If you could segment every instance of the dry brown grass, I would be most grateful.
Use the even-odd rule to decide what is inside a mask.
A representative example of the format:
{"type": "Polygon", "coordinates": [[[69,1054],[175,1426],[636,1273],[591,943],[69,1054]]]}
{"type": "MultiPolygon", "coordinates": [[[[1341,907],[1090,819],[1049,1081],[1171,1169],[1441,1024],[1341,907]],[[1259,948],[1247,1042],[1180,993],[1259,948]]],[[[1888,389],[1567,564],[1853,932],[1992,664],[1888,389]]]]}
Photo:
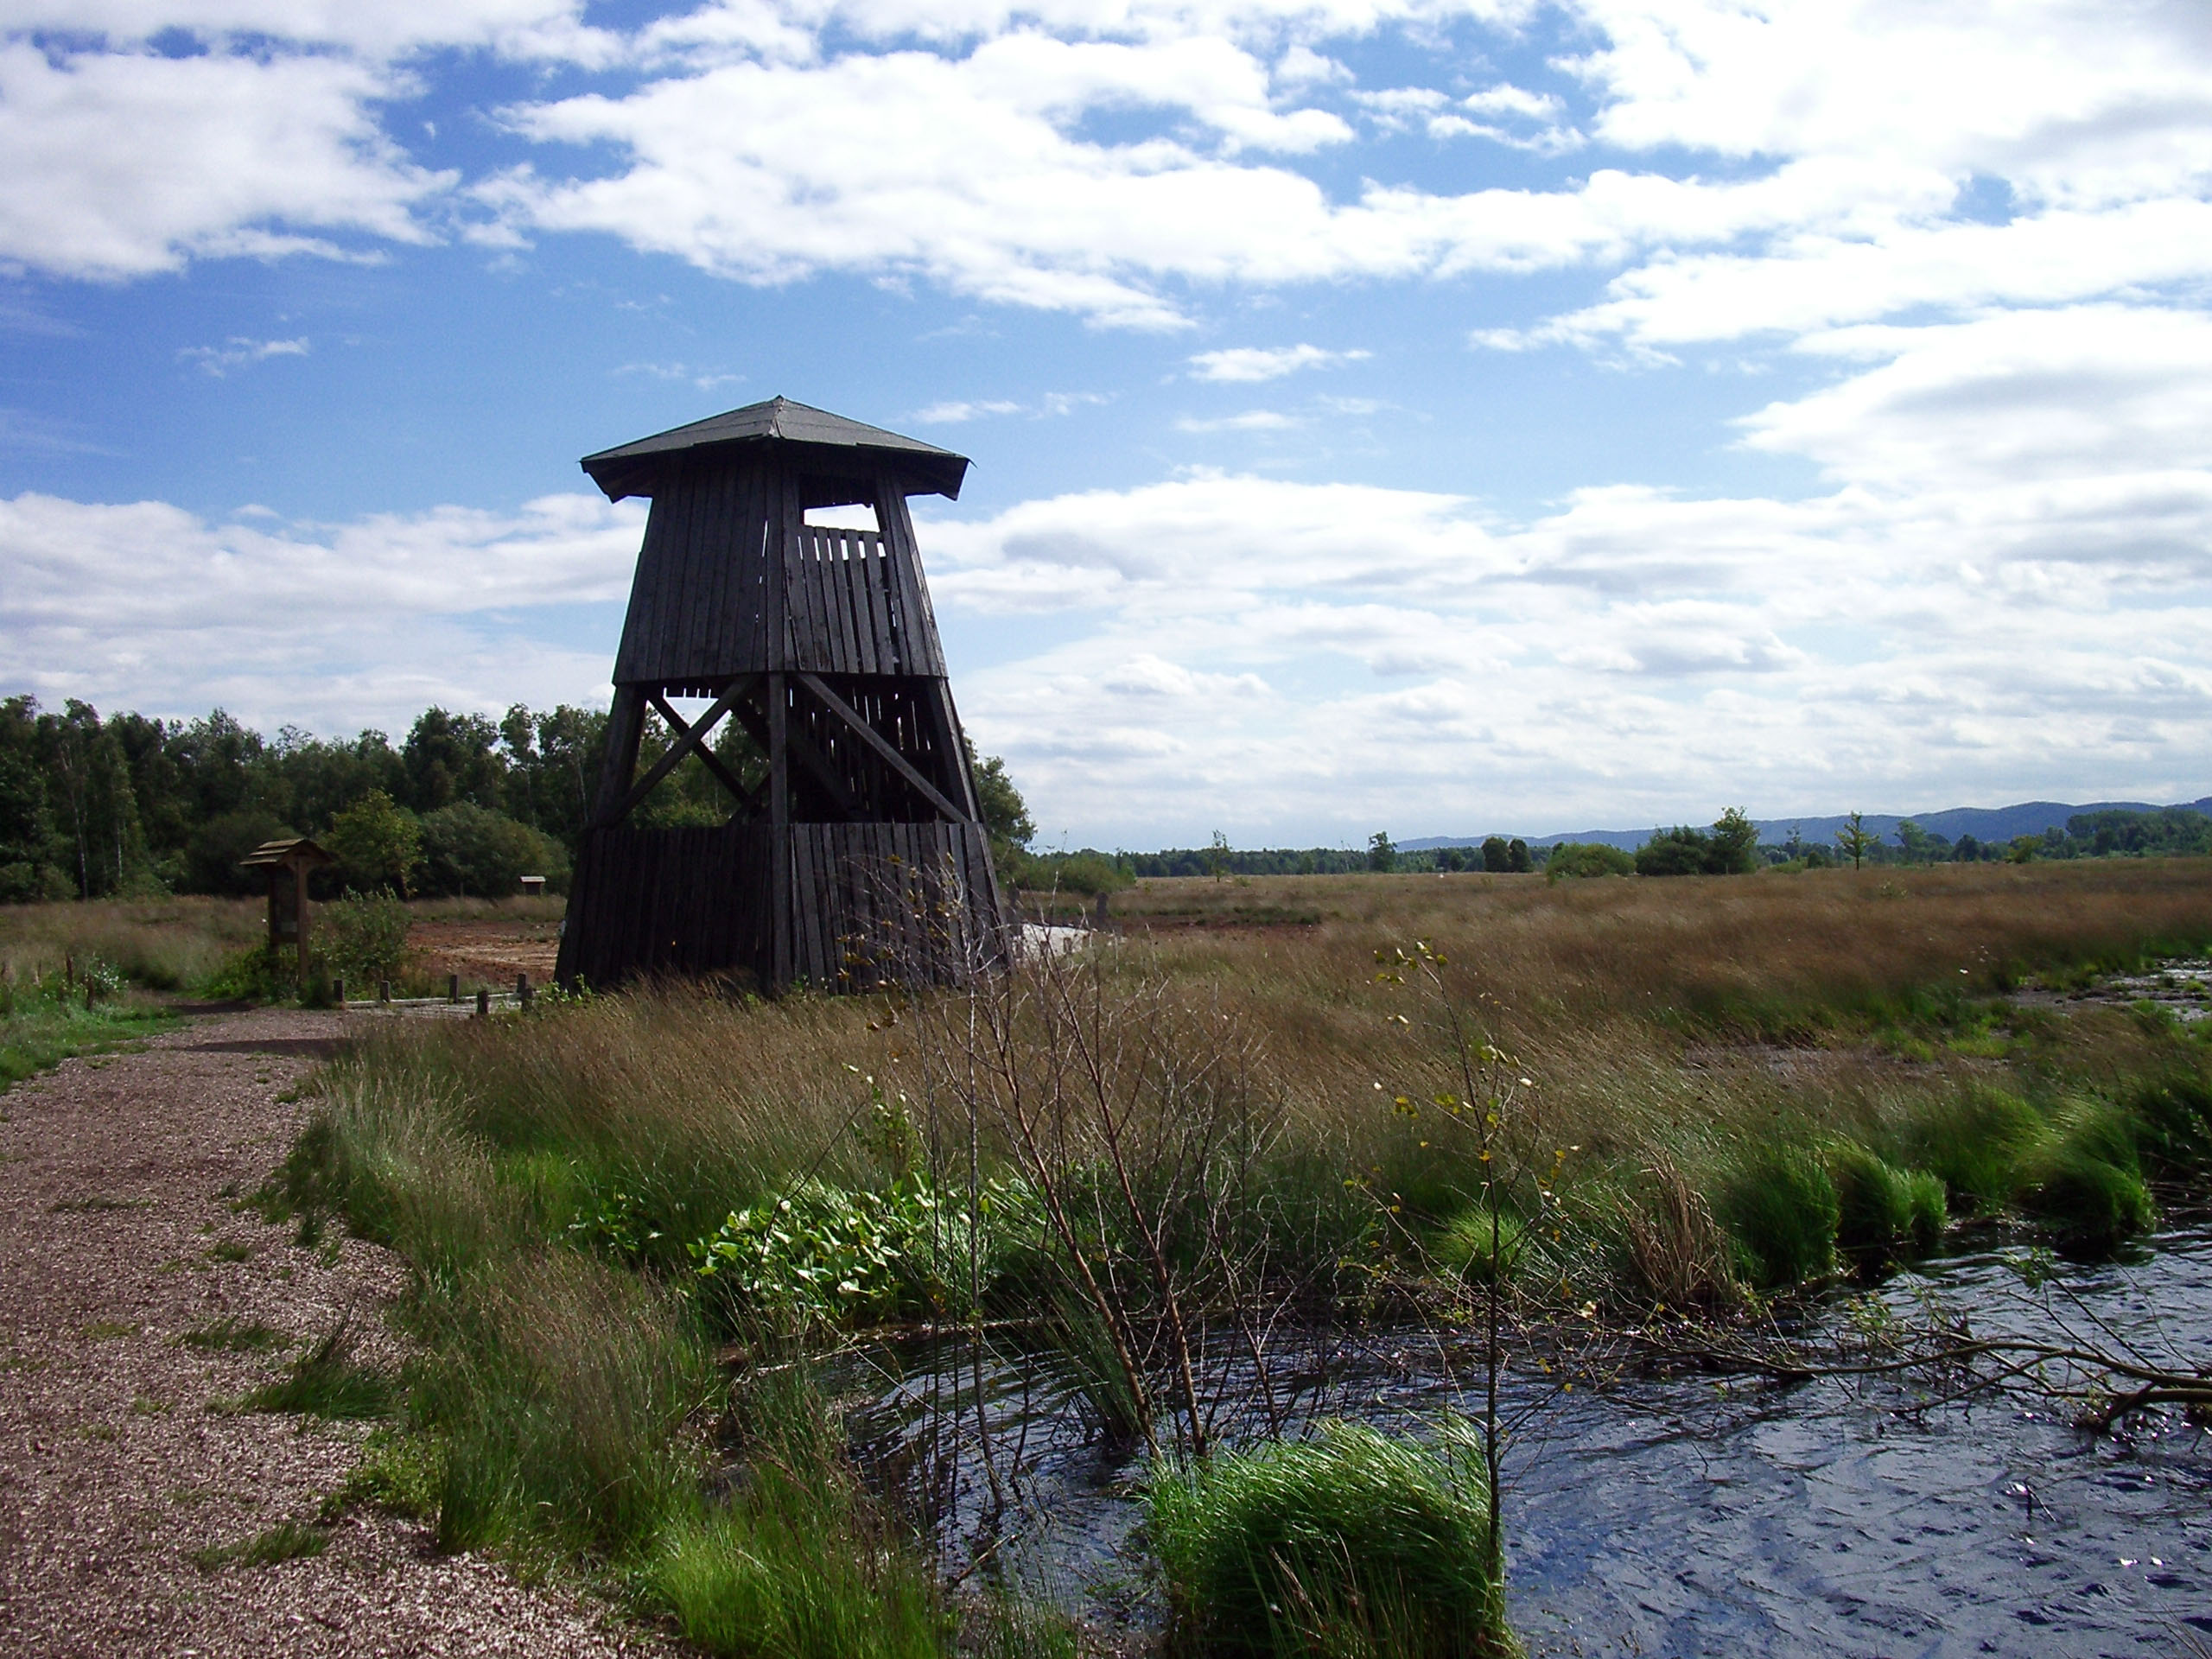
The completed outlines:
{"type": "Polygon", "coordinates": [[[265,905],[259,900],[203,898],[160,898],[0,906],[0,963],[19,983],[60,973],[66,956],[81,963],[94,957],[118,969],[132,983],[167,990],[186,989],[206,979],[232,954],[265,936],[265,905]]]}
{"type": "MultiPolygon", "coordinates": [[[[2024,971],[2066,976],[2212,938],[2212,865],[2175,860],[1697,880],[1563,882],[1479,875],[1154,881],[1122,899],[1121,934],[1099,951],[1100,974],[1125,991],[1151,986],[1191,1014],[1178,1028],[1215,1023],[1282,1131],[1281,1156],[1338,1186],[1346,1173],[1408,1216],[1436,1215],[1465,1202],[1475,1179],[1462,1127],[1390,1108],[1458,1087],[1440,1000],[1419,988],[1376,982],[1375,952],[1426,937],[1446,959],[1447,989],[1476,1033],[1516,1057],[1516,1148],[1535,1165],[1569,1147],[1568,1183],[1646,1217],[1650,1273],[1684,1296],[1712,1274],[1713,1243],[1682,1196],[1711,1192],[1750,1147],[1838,1137],[1891,1149],[1925,1112],[1977,1081],[2051,1092],[2117,1086],[2171,1063],[2172,1041],[2111,1008],[2068,1015],[2011,1010],[1997,998],[2024,971]],[[1255,907],[1314,915],[1311,922],[1256,927],[1242,919],[1255,907]]],[[[866,1143],[870,1078],[908,1102],[926,1131],[965,1134],[931,1117],[963,1096],[945,1075],[957,1046],[926,1035],[960,1017],[938,997],[931,1019],[895,998],[798,997],[741,1004],[692,989],[665,988],[564,1009],[556,1018],[394,1029],[365,1061],[390,1085],[454,1102],[467,1129],[496,1149],[550,1219],[631,1192],[677,1237],[698,1237],[727,1211],[809,1172],[846,1184],[880,1179],[866,1143]]]]}

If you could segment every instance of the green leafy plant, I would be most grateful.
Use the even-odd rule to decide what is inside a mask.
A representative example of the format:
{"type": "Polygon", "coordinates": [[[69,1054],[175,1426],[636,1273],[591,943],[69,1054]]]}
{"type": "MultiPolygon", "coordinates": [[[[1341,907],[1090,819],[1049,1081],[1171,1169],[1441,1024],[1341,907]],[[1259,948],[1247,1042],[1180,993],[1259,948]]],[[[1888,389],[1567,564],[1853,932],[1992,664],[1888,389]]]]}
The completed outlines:
{"type": "Polygon", "coordinates": [[[404,963],[410,918],[405,903],[387,893],[351,894],[324,908],[322,956],[331,974],[345,981],[357,995],[378,982],[397,978],[404,963]]]}

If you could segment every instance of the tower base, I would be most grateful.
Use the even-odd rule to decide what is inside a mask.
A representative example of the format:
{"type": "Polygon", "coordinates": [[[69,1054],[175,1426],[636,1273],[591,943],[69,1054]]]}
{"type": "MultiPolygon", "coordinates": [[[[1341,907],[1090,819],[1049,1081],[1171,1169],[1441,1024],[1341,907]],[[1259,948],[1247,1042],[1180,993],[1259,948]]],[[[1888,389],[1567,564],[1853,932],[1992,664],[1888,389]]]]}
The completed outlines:
{"type": "Polygon", "coordinates": [[[771,991],[801,983],[831,991],[871,990],[883,984],[959,983],[1003,951],[987,832],[979,823],[767,823],[739,822],[712,828],[649,829],[619,826],[587,830],[575,865],[556,974],[562,985],[607,988],[648,976],[731,977],[771,991]]]}

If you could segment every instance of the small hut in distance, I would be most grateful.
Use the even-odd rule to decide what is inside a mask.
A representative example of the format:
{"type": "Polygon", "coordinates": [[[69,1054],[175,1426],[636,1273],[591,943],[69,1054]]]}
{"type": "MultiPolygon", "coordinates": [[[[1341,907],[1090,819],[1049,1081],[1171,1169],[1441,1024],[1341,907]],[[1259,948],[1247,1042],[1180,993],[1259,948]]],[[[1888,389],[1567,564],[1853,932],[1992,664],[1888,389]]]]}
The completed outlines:
{"type": "Polygon", "coordinates": [[[957,499],[969,461],[935,446],[778,397],[585,457],[581,465],[612,501],[639,495],[652,500],[617,658],[607,759],[575,870],[556,972],[563,982],[607,986],[645,974],[743,974],[769,989],[802,981],[830,989],[957,976],[998,948],[1000,903],[972,775],[918,556],[906,498],[926,493],[957,499]],[[648,827],[632,817],[674,768],[695,754],[726,793],[730,815],[720,826],[648,827]],[[766,766],[750,783],[724,765],[710,741],[725,719],[739,725],[766,766]],[[648,711],[658,715],[675,741],[640,774],[639,759],[648,711]],[[873,512],[873,530],[809,523],[809,512],[859,505],[873,512]],[[688,721],[671,704],[676,698],[713,699],[703,715],[688,721]]]}

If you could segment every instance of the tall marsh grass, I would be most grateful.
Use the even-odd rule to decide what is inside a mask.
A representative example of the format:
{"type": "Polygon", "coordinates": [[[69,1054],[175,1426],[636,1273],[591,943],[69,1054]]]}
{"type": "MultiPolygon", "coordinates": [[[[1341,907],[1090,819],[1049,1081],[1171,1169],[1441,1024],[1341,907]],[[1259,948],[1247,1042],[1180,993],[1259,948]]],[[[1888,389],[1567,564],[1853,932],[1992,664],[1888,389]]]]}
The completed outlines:
{"type": "Polygon", "coordinates": [[[1146,885],[1116,907],[1127,930],[1075,961],[987,979],[973,992],[739,1002],[677,985],[558,1003],[523,1017],[386,1025],[327,1073],[325,1103],[285,1173],[291,1201],[393,1245],[416,1270],[410,1429],[441,1442],[439,1530],[447,1541],[588,1560],[716,1652],[787,1655],[942,1651],[950,1617],[910,1528],[845,1465],[830,1413],[808,1394],[751,1394],[776,1368],[742,1372],[734,1402],[716,1349],[771,1356],[829,1325],[894,1318],[1001,1321],[1030,1332],[1037,1363],[1073,1378],[1106,1439],[1153,1439],[1165,1459],[1152,1522],[1185,1630],[1218,1652],[1465,1652],[1501,1636],[1495,1560],[1460,1548],[1490,1500],[1433,1454],[1350,1430],[1265,1450],[1283,1429],[1266,1376],[1266,1332],[1306,1319],[1464,1312],[1488,1294],[1490,1240],[1512,1241],[1498,1295],[1633,1316],[1657,1302],[1724,1319],[1759,1297],[1933,1249],[1957,1218],[2023,1220],[2088,1253],[2149,1225],[2156,1180],[2202,1181],[2212,1147],[2212,1075],[2203,1039],[2119,1009],[2022,1007],[2003,994],[2030,972],[2062,981],[2212,940],[2212,897],[2194,864],[2143,862],[1579,884],[1464,876],[1146,885]],[[1512,1055],[1504,1122],[1468,1134],[1465,1042],[1512,1055]],[[1430,940],[1436,992],[1376,980],[1377,954],[1430,940]],[[1224,1417],[1208,1391],[1242,1374],[1266,1397],[1224,1417]],[[1248,907],[1294,908],[1312,923],[1251,926],[1248,907]],[[697,1272],[721,1262],[741,1294],[697,1272]],[[1487,1154],[1529,1175],[1500,1185],[1487,1154]]]}

